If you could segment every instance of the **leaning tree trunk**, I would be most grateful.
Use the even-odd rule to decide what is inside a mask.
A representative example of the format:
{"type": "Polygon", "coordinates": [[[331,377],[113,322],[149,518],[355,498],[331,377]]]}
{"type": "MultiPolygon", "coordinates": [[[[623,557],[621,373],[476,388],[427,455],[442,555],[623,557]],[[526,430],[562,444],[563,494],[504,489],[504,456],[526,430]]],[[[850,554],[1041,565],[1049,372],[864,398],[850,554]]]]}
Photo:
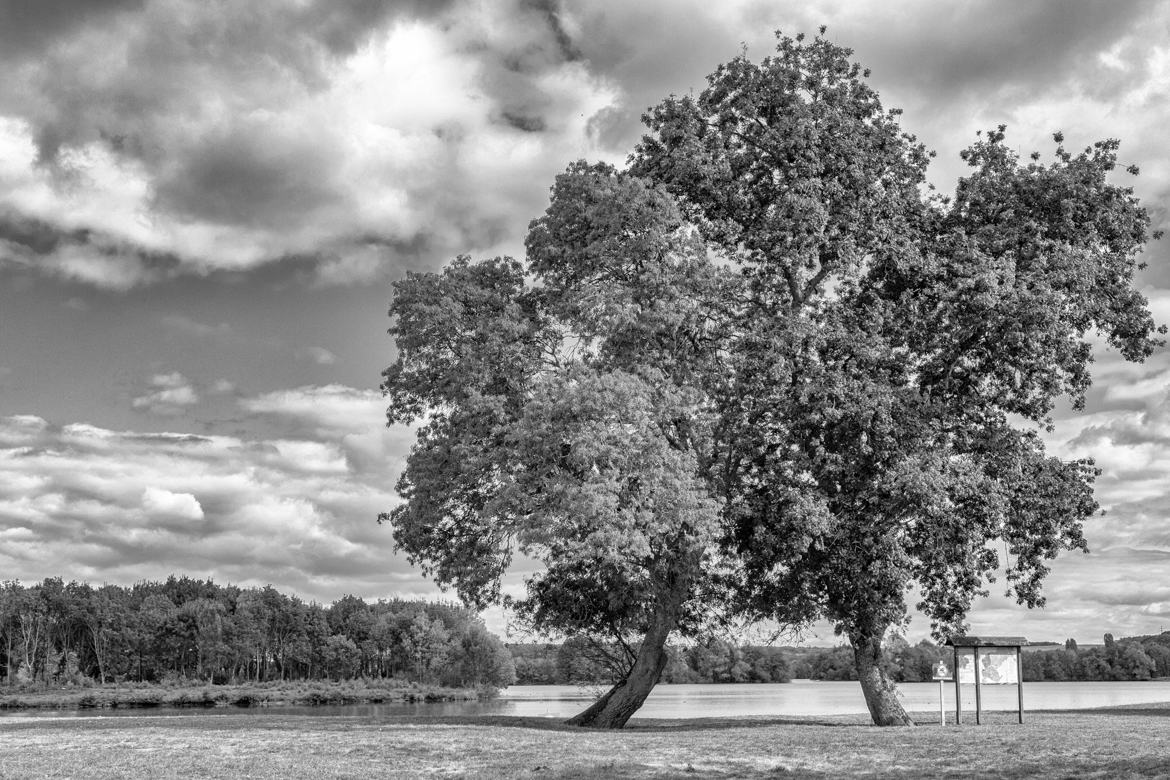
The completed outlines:
{"type": "Polygon", "coordinates": [[[677,617],[656,615],[653,624],[640,645],[635,661],[628,674],[586,710],[565,722],[570,725],[614,729],[622,728],[630,718],[642,705],[658,681],[668,661],[666,642],[677,621],[677,617]]]}
{"type": "Polygon", "coordinates": [[[914,726],[914,722],[907,714],[898,699],[896,685],[882,667],[882,654],[881,641],[884,630],[873,633],[861,631],[850,633],[859,680],[867,706],[874,724],[881,726],[914,726]]]}
{"type": "MultiPolygon", "coordinates": [[[[591,706],[565,722],[569,725],[613,729],[622,728],[630,718],[642,705],[658,681],[668,661],[666,643],[671,633],[677,626],[682,607],[689,594],[693,577],[684,564],[682,573],[673,573],[658,599],[655,610],[650,619],[648,628],[629,673],[591,706]]],[[[688,561],[692,556],[684,556],[688,561]]]]}

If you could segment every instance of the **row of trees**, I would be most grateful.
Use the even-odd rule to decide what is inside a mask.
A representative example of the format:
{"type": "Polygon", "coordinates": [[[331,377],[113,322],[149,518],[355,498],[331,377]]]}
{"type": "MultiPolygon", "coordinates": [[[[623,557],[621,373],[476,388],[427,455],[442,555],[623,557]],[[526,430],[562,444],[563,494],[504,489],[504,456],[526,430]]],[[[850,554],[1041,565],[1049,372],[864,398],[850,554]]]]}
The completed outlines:
{"type": "MultiPolygon", "coordinates": [[[[669,683],[771,683],[788,682],[792,677],[785,649],[768,646],[739,646],[717,638],[709,638],[686,647],[671,645],[667,647],[668,660],[659,681],[669,683]]],[[[561,644],[517,644],[509,646],[514,660],[517,684],[570,684],[585,683],[608,684],[621,672],[621,655],[612,648],[601,647],[583,637],[574,637],[561,644]]]]}
{"type": "Polygon", "coordinates": [[[1170,677],[1170,632],[1154,636],[1126,638],[1115,641],[1111,634],[1106,634],[1103,647],[1080,648],[1074,640],[1067,640],[1064,647],[1050,650],[1028,652],[1023,657],[1024,678],[1029,681],[1110,680],[1147,680],[1157,677],[1170,677]]]}
{"type": "Polygon", "coordinates": [[[404,502],[379,519],[392,525],[397,547],[471,606],[505,601],[537,632],[588,636],[621,649],[614,687],[571,723],[618,728],[638,709],[669,663],[668,641],[701,636],[713,622],[769,620],[789,628],[827,619],[847,639],[870,713],[878,725],[912,724],[897,696],[882,643],[917,607],[940,637],[962,632],[969,608],[999,575],[1020,604],[1041,607],[1048,562],[1062,550],[1086,550],[1082,523],[1096,512],[1093,462],[1050,457],[1040,435],[1061,397],[1080,409],[1089,385],[1094,331],[1126,359],[1139,362],[1163,342],[1134,280],[1150,233],[1150,217],[1129,188],[1112,183],[1119,143],[1104,139],[1075,154],[1055,133],[1055,155],[1022,162],[1000,126],[960,153],[969,167],[951,197],[939,197],[925,182],[930,153],[885,109],[850,52],[826,41],[780,36],[776,53],[756,64],[743,55],[717,68],[699,96],[669,97],[645,115],[648,131],[623,170],[579,161],[554,180],[549,208],[528,229],[525,260],[458,258],[439,273],[410,274],[396,284],[390,312],[398,356],[383,375],[390,424],[417,424],[417,440],[396,488],[404,502]],[[503,598],[500,581],[517,552],[542,563],[521,597],[503,598]]]}
{"type": "Polygon", "coordinates": [[[52,578],[29,586],[13,581],[0,584],[0,664],[6,682],[121,681],[158,681],[174,678],[225,682],[367,677],[396,677],[455,685],[510,685],[514,676],[511,655],[474,613],[460,606],[396,600],[370,603],[348,595],[328,606],[308,603],[270,587],[245,588],[174,576],[163,582],[141,582],[129,587],[91,585],[52,578]]]}
{"type": "MultiPolygon", "coordinates": [[[[1170,676],[1170,633],[1152,637],[1125,638],[1116,641],[1106,633],[1104,646],[1079,648],[1074,640],[1068,640],[1063,648],[1025,650],[1022,656],[1023,677],[1026,682],[1049,681],[1138,681],[1170,676]]],[[[941,660],[952,666],[952,650],[925,640],[915,645],[909,645],[903,640],[898,639],[889,643],[883,661],[888,675],[898,682],[931,681],[936,664],[941,660]]],[[[795,651],[796,656],[787,658],[795,676],[823,680],[858,680],[858,672],[849,647],[795,651]]]]}
{"type": "MultiPolygon", "coordinates": [[[[667,683],[729,683],[784,682],[794,679],[837,681],[858,681],[858,671],[851,647],[824,648],[737,646],[721,639],[710,639],[687,647],[668,646],[669,660],[660,681],[667,683]]],[[[1155,636],[1115,639],[1106,633],[1103,646],[1080,648],[1074,640],[1068,640],[1062,648],[1026,650],[1022,656],[1024,681],[1138,681],[1170,676],[1170,632],[1155,636]]],[[[508,645],[514,659],[517,684],[610,683],[614,674],[612,657],[580,637],[559,644],[508,645]]],[[[952,667],[953,650],[927,640],[911,645],[898,636],[887,641],[882,665],[889,677],[899,683],[931,681],[940,660],[952,667]]]]}

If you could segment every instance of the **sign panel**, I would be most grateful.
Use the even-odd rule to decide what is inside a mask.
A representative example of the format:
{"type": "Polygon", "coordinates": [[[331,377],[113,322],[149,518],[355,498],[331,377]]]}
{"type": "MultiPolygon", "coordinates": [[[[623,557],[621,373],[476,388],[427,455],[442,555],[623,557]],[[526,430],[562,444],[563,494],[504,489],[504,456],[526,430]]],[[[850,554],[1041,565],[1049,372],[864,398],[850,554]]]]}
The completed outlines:
{"type": "MultiPolygon", "coordinates": [[[[1015,651],[1008,652],[980,649],[980,683],[984,685],[1009,684],[1015,684],[1019,682],[1015,651]]],[[[974,653],[961,653],[958,657],[958,677],[960,684],[975,684],[974,653]]]]}

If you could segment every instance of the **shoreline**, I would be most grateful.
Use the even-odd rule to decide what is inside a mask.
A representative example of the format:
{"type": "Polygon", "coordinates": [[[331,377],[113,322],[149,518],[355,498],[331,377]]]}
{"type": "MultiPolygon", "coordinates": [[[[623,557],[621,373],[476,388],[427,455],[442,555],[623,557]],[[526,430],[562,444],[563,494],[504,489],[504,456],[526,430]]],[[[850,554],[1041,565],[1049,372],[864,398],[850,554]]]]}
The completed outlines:
{"type": "Polygon", "coordinates": [[[356,681],[304,681],[227,684],[108,684],[104,686],[7,690],[0,685],[0,711],[51,710],[190,708],[305,706],[360,704],[473,701],[494,697],[497,692],[494,688],[453,688],[394,680],[360,680],[356,681]]]}

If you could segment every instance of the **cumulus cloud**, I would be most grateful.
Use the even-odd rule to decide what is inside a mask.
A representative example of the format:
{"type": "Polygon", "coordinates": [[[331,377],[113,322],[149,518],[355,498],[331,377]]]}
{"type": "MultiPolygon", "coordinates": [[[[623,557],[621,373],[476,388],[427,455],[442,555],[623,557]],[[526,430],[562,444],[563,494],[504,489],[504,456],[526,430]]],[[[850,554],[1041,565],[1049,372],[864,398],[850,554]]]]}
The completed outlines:
{"type": "Polygon", "coordinates": [[[491,246],[523,225],[543,196],[543,187],[531,188],[534,173],[544,180],[587,147],[586,121],[610,101],[605,84],[570,57],[554,15],[522,3],[507,9],[469,3],[305,3],[295,10],[273,0],[211,4],[187,0],[154,0],[90,10],[85,24],[65,23],[66,13],[27,13],[25,27],[42,31],[0,56],[9,65],[0,100],[0,262],[117,290],[185,273],[248,269],[286,259],[315,262],[324,281],[348,282],[381,274],[389,263],[410,263],[422,244],[444,253],[491,246]]]}
{"type": "Polygon", "coordinates": [[[316,283],[350,284],[433,263],[457,253],[516,249],[554,174],[579,156],[621,161],[642,132],[639,116],[666,95],[703,87],[703,76],[745,46],[754,58],[770,53],[776,27],[795,34],[828,23],[833,40],[855,46],[891,103],[908,108],[908,127],[944,152],[938,178],[945,185],[963,170],[956,154],[978,128],[1008,120],[1028,146],[1060,127],[1091,141],[1123,123],[1134,159],[1154,164],[1142,193],[1161,196],[1170,185],[1170,172],[1157,166],[1165,111],[1150,108],[1170,84],[1169,50],[1157,34],[1167,20],[1167,3],[1141,0],[1117,8],[1086,0],[1024,7],[1002,0],[954,5],[925,2],[810,3],[794,8],[754,0],[565,4],[550,0],[354,3],[311,0],[292,8],[275,0],[239,0],[211,4],[188,0],[52,0],[31,10],[14,3],[0,48],[7,76],[0,86],[0,263],[93,285],[122,290],[184,274],[242,271],[276,263],[311,265],[316,283]],[[958,107],[975,125],[955,124],[958,107]]]}
{"type": "Polygon", "coordinates": [[[390,530],[375,524],[376,515],[394,504],[390,469],[405,447],[405,432],[388,439],[368,462],[348,459],[344,442],[289,438],[256,438],[120,431],[80,424],[57,426],[35,416],[0,417],[0,570],[25,579],[62,575],[92,581],[126,583],[181,572],[246,584],[274,583],[310,598],[330,600],[350,591],[374,598],[436,591],[394,553],[390,530]]]}
{"type": "Polygon", "coordinates": [[[143,491],[142,502],[143,509],[153,517],[162,518],[176,518],[182,520],[201,520],[204,516],[202,507],[194,495],[187,493],[174,493],[164,489],[149,486],[143,491]]]}
{"type": "Polygon", "coordinates": [[[149,381],[150,390],[144,394],[133,399],[132,408],[153,414],[166,416],[182,414],[187,408],[199,403],[199,395],[188,379],[178,372],[154,375],[149,381]]]}
{"type": "Polygon", "coordinates": [[[240,404],[243,409],[251,413],[263,416],[288,427],[290,433],[327,439],[349,434],[362,434],[377,428],[385,422],[385,402],[379,391],[360,390],[337,384],[323,386],[306,386],[272,392],[241,399],[240,404]]]}

